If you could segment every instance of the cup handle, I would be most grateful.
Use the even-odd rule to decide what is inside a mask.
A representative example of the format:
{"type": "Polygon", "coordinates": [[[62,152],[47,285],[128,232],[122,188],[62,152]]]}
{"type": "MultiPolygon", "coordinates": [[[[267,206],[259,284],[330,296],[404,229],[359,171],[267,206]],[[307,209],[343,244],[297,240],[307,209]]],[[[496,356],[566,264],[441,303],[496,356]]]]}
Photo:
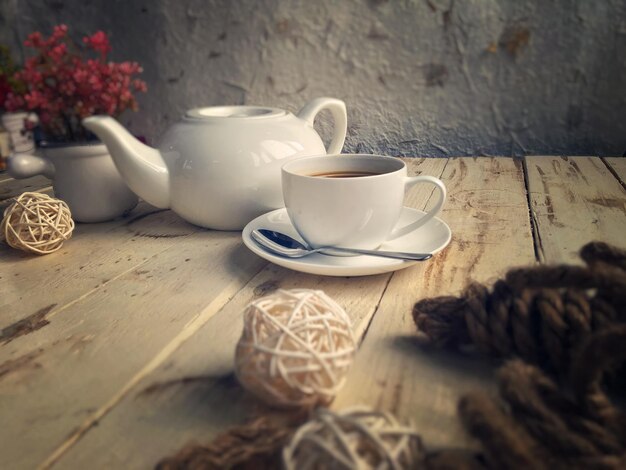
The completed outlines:
{"type": "Polygon", "coordinates": [[[334,121],[334,134],[327,150],[327,154],[340,154],[343,147],[347,131],[347,115],[345,103],[343,101],[332,98],[322,97],[314,99],[305,105],[298,113],[298,117],[306,121],[313,127],[315,116],[323,109],[328,109],[332,114],[334,121]]]}
{"type": "Polygon", "coordinates": [[[7,169],[10,176],[17,179],[22,179],[27,178],[41,174],[51,179],[54,177],[55,169],[53,165],[50,161],[39,156],[19,153],[14,153],[8,158],[7,165],[7,169]]]}
{"type": "Polygon", "coordinates": [[[429,221],[439,213],[443,206],[446,198],[447,192],[445,185],[441,180],[432,176],[417,176],[413,177],[407,177],[405,181],[405,189],[407,189],[418,183],[424,182],[434,184],[438,190],[439,198],[434,207],[418,220],[402,227],[393,230],[388,240],[391,240],[402,236],[417,229],[429,221]]]}

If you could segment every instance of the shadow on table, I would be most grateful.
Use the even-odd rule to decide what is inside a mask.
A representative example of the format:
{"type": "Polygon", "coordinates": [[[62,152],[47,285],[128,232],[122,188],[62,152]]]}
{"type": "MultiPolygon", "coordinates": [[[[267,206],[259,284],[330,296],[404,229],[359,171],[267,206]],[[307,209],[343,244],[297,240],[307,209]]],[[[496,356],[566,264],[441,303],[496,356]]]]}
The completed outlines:
{"type": "Polygon", "coordinates": [[[460,380],[469,379],[473,382],[481,381],[494,382],[494,372],[503,362],[474,352],[462,352],[438,348],[428,343],[423,337],[416,335],[401,335],[388,339],[391,348],[402,353],[407,356],[414,356],[415,360],[431,368],[436,368],[460,380]]]}

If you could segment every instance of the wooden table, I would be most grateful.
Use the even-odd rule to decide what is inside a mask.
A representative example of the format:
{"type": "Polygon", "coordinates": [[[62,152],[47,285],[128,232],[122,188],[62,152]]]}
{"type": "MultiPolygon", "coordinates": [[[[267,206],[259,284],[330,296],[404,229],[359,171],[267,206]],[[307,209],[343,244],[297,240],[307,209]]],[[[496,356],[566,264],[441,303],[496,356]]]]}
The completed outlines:
{"type": "MultiPolygon", "coordinates": [[[[439,176],[449,188],[449,198],[442,215],[454,233],[450,246],[430,261],[396,273],[357,278],[331,278],[296,273],[267,263],[244,248],[239,233],[210,231],[191,226],[172,213],[140,204],[128,218],[102,224],[78,225],[73,238],[58,252],[44,257],[28,256],[0,244],[0,468],[29,469],[40,465],[58,468],[147,468],[191,441],[206,442],[229,426],[243,421],[259,405],[240,388],[232,373],[234,348],[241,331],[241,312],[249,301],[279,288],[321,288],[347,309],[362,344],[346,385],[332,406],[339,409],[353,404],[366,404],[396,413],[400,418],[413,420],[429,445],[472,446],[456,416],[456,402],[465,391],[492,388],[492,369],[476,359],[423,348],[416,343],[411,308],[418,299],[459,292],[469,281],[492,282],[510,267],[545,262],[578,262],[577,250],[589,240],[602,240],[626,248],[626,158],[547,157],[497,158],[406,159],[411,172],[439,176]]],[[[48,180],[38,178],[18,182],[0,174],[0,205],[25,190],[51,191],[48,180]]],[[[428,206],[432,192],[424,185],[409,192],[407,204],[420,209],[428,206]]]]}

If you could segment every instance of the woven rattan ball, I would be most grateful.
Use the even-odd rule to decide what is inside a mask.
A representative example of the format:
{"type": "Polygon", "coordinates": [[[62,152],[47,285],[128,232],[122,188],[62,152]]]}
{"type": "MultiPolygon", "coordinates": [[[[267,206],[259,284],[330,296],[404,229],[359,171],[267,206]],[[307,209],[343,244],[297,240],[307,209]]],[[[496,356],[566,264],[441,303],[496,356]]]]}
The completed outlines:
{"type": "Polygon", "coordinates": [[[235,371],[242,385],[270,405],[281,407],[295,407],[329,403],[344,383],[347,372],[352,362],[356,347],[349,317],[342,308],[322,291],[297,289],[293,290],[281,290],[257,300],[248,305],[244,313],[244,330],[236,348],[235,371]]]}
{"type": "Polygon", "coordinates": [[[334,413],[326,409],[317,409],[315,417],[300,427],[295,433],[290,442],[283,450],[283,462],[287,470],[326,469],[401,469],[416,468],[421,458],[422,452],[421,441],[416,431],[411,427],[403,425],[391,414],[373,411],[365,408],[352,408],[339,413],[334,413]]]}
{"type": "Polygon", "coordinates": [[[51,253],[61,248],[63,242],[71,237],[74,225],[69,208],[65,202],[40,193],[32,192],[25,192],[18,197],[13,204],[6,208],[0,229],[8,245],[14,248],[41,255],[51,253]]]}

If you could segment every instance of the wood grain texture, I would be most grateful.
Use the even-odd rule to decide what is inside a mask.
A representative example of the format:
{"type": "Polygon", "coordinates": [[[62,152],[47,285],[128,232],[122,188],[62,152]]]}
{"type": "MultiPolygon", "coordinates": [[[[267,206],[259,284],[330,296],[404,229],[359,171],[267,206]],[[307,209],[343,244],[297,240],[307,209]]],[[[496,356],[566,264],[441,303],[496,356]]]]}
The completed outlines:
{"type": "Polygon", "coordinates": [[[0,311],[5,312],[0,318],[0,331],[24,319],[43,308],[54,305],[48,315],[53,316],[82,297],[94,292],[130,270],[137,269],[151,257],[174,245],[180,244],[188,235],[207,231],[187,223],[170,211],[159,210],[143,202],[128,216],[106,223],[90,224],[77,224],[73,235],[58,252],[44,256],[35,256],[0,245],[7,249],[0,250],[0,311]]]}
{"type": "Polygon", "coordinates": [[[27,179],[20,180],[9,178],[4,180],[0,180],[0,201],[15,197],[24,192],[29,191],[39,191],[43,188],[47,188],[51,187],[51,180],[43,176],[35,176],[27,179]]]}
{"type": "MultiPolygon", "coordinates": [[[[441,175],[450,192],[442,218],[453,228],[452,245],[430,261],[396,273],[358,278],[331,278],[301,274],[268,264],[246,250],[236,233],[206,231],[188,225],[171,213],[141,206],[133,217],[105,224],[83,225],[57,257],[23,258],[0,245],[0,412],[4,426],[0,428],[0,456],[14,468],[32,468],[44,463],[55,468],[147,468],[191,441],[206,442],[229,426],[267,409],[241,389],[232,373],[234,348],[241,331],[241,312],[249,301],[279,288],[322,288],[348,310],[358,336],[364,338],[346,386],[332,405],[338,409],[360,403],[391,411],[416,424],[428,446],[472,446],[456,418],[456,400],[468,390],[492,388],[492,363],[431,349],[419,343],[410,312],[415,301],[423,298],[458,293],[470,279],[490,283],[514,265],[531,265],[537,258],[551,262],[576,260],[579,246],[593,237],[624,246],[626,192],[623,185],[626,168],[623,159],[528,157],[523,166],[520,160],[485,158],[439,159],[406,159],[412,173],[441,175]],[[530,213],[538,244],[533,248],[530,213]]],[[[420,209],[428,205],[433,189],[420,185],[410,192],[406,204],[420,209]]]]}
{"type": "MultiPolygon", "coordinates": [[[[391,276],[386,274],[356,278],[335,278],[307,275],[270,265],[255,277],[216,315],[158,369],[134,388],[123,401],[58,462],[58,468],[81,468],[89,465],[97,457],[98,465],[104,468],[150,468],[160,459],[175,452],[189,441],[207,441],[226,428],[265,408],[240,388],[232,372],[235,345],[242,331],[241,314],[247,303],[278,288],[310,288],[323,290],[341,304],[351,317],[356,334],[362,337],[391,276]],[[124,439],[120,439],[119,429],[125,429],[124,439]]],[[[410,173],[440,176],[447,162],[441,159],[407,159],[410,173]]],[[[407,205],[423,209],[434,190],[428,185],[419,185],[411,190],[407,197],[407,205]]]]}
{"type": "Polygon", "coordinates": [[[611,157],[607,158],[602,159],[618,179],[622,185],[622,186],[626,186],[626,157],[611,157]]]}
{"type": "Polygon", "coordinates": [[[594,157],[527,157],[526,161],[530,204],[537,231],[537,251],[543,261],[555,263],[563,262],[580,263],[578,252],[581,246],[590,241],[596,240],[603,241],[626,248],[626,190],[610,171],[601,159],[594,157]]]}
{"type": "MultiPolygon", "coordinates": [[[[14,198],[7,199],[0,199],[0,217],[2,217],[6,208],[14,202],[14,198]]],[[[41,188],[37,189],[36,191],[53,197],[54,195],[53,191],[52,186],[48,186],[41,188]]],[[[0,243],[3,243],[3,241],[0,237],[0,243]]],[[[2,255],[2,251],[0,251],[0,256],[2,255]]]]}
{"type": "Polygon", "coordinates": [[[78,438],[118,401],[125,388],[158,365],[162,357],[215,313],[267,263],[248,251],[242,244],[238,233],[201,231],[187,237],[168,249],[156,253],[138,268],[131,270],[103,285],[94,292],[71,304],[47,324],[0,347],[0,368],[8,371],[0,377],[0,414],[5,425],[0,428],[0,455],[17,468],[32,468],[39,464],[67,440],[78,438]]]}
{"type": "Polygon", "coordinates": [[[422,298],[456,294],[471,280],[489,282],[500,276],[511,266],[533,263],[535,259],[526,199],[522,165],[520,161],[511,159],[477,158],[450,160],[442,177],[449,190],[449,200],[442,216],[454,232],[451,245],[431,262],[412,270],[400,271],[394,274],[369,328],[345,387],[332,405],[337,409],[359,404],[364,404],[392,412],[403,419],[413,421],[429,447],[446,446],[463,447],[471,444],[460,424],[456,413],[457,401],[465,392],[490,388],[492,369],[486,361],[435,350],[419,344],[411,313],[414,303],[422,298]]]}

